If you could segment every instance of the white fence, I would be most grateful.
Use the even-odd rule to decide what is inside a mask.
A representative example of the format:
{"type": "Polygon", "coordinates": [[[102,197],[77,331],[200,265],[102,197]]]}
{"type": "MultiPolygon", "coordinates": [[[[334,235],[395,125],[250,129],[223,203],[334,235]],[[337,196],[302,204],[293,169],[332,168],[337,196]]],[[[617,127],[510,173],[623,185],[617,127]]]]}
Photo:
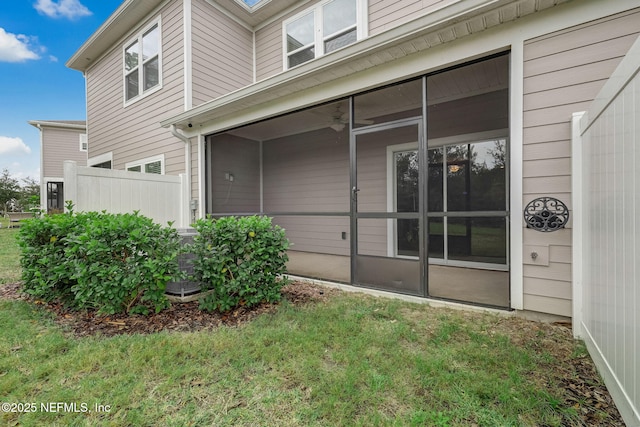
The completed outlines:
{"type": "Polygon", "coordinates": [[[623,417],[628,426],[640,426],[640,147],[640,38],[628,53],[587,112],[574,115],[572,152],[573,160],[574,230],[573,240],[574,312],[574,334],[583,339],[623,417]]]}
{"type": "Polygon", "coordinates": [[[155,222],[164,225],[171,221],[174,227],[187,227],[189,223],[189,217],[186,175],[175,176],[150,174],[88,167],[78,167],[74,161],[64,161],[64,194],[65,200],[71,200],[75,206],[75,211],[106,211],[112,213],[130,213],[138,210],[142,215],[152,218],[155,222]]]}

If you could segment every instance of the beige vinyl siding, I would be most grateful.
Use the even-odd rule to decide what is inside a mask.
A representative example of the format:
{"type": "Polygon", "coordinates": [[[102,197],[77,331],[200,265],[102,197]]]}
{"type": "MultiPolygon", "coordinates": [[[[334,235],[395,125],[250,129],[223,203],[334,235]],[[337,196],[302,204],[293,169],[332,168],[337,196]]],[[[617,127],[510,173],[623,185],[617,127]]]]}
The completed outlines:
{"type": "Polygon", "coordinates": [[[248,85],[253,82],[253,36],[251,31],[245,28],[203,0],[194,0],[192,4],[192,51],[193,107],[248,85]]]}
{"type": "MultiPolygon", "coordinates": [[[[452,3],[456,3],[461,0],[369,0],[367,21],[369,29],[368,35],[372,36],[396,27],[452,3]]],[[[277,20],[256,31],[256,77],[258,81],[268,78],[283,71],[283,61],[284,49],[282,41],[282,25],[284,21],[310,7],[322,0],[311,0],[277,20]]]]}
{"type": "Polygon", "coordinates": [[[211,198],[212,208],[213,213],[253,213],[260,212],[260,147],[258,142],[235,136],[226,134],[214,137],[214,143],[210,145],[211,149],[210,154],[211,163],[210,178],[212,194],[211,198]],[[225,180],[225,174],[233,174],[233,181],[225,180]]]}
{"type": "MultiPolygon", "coordinates": [[[[339,212],[348,213],[350,208],[349,191],[349,138],[346,130],[339,134],[329,128],[298,135],[263,142],[263,179],[264,209],[266,213],[289,212],[339,212]]],[[[276,216],[275,223],[285,228],[288,237],[293,244],[292,249],[298,251],[305,251],[341,255],[349,255],[349,216],[276,216]],[[342,232],[347,233],[346,239],[342,239],[342,232]]]]}
{"type": "Polygon", "coordinates": [[[194,199],[199,200],[199,203],[205,203],[205,200],[200,200],[200,191],[199,184],[200,186],[199,175],[200,163],[199,142],[199,138],[191,138],[190,141],[189,147],[191,159],[190,167],[191,183],[191,198],[194,199]]]}
{"type": "Polygon", "coordinates": [[[369,0],[369,35],[373,36],[412,20],[418,17],[432,12],[437,9],[450,4],[455,3],[460,0],[369,0]]]}
{"type": "Polygon", "coordinates": [[[161,16],[162,42],[162,89],[124,107],[123,76],[123,47],[131,38],[124,39],[86,72],[87,90],[87,125],[89,133],[89,158],[113,152],[113,169],[123,169],[126,163],[161,154],[165,154],[165,174],[174,174],[184,173],[184,143],[170,134],[169,130],[159,127],[159,121],[183,111],[184,106],[183,89],[183,54],[182,1],[174,1],[169,3],[147,21],[142,23],[135,31],[140,31],[161,16]]]}
{"type": "MultiPolygon", "coordinates": [[[[598,20],[526,41],[524,48],[524,93],[523,200],[525,204],[537,197],[550,196],[560,198],[572,211],[571,198],[571,114],[587,108],[640,33],[640,8],[635,10],[598,20]]],[[[550,233],[541,233],[528,229],[524,229],[524,245],[538,245],[549,248],[549,265],[532,265],[530,253],[524,253],[524,309],[571,316],[571,220],[566,229],[550,233]]]]}
{"type": "Polygon", "coordinates": [[[63,161],[70,160],[76,161],[79,166],[85,166],[87,161],[87,152],[80,151],[79,147],[79,135],[86,133],[83,131],[49,127],[42,125],[42,136],[43,145],[41,154],[43,166],[42,176],[47,177],[63,177],[63,161]]]}
{"type": "Polygon", "coordinates": [[[265,212],[348,212],[350,207],[349,202],[349,161],[348,132],[342,131],[338,140],[337,133],[330,128],[264,142],[263,148],[264,191],[265,212]]]}
{"type": "Polygon", "coordinates": [[[256,80],[259,81],[277,74],[283,71],[283,61],[284,49],[282,41],[282,21],[278,20],[255,32],[256,56],[256,80]]]}
{"type": "Polygon", "coordinates": [[[286,235],[290,242],[290,249],[296,251],[348,256],[350,255],[350,221],[348,216],[274,216],[273,223],[285,229],[286,235]],[[344,239],[342,239],[342,232],[346,233],[344,239]]]}
{"type": "Polygon", "coordinates": [[[283,71],[283,58],[284,52],[283,39],[283,22],[304,10],[309,9],[322,0],[311,0],[294,9],[280,18],[259,29],[255,32],[256,54],[256,80],[259,81],[277,74],[283,71]]]}

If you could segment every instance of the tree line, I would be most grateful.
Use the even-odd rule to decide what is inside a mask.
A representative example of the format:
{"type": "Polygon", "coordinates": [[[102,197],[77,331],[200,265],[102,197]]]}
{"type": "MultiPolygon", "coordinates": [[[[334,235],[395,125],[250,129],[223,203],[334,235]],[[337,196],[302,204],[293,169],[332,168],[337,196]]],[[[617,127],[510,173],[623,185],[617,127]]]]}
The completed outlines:
{"type": "Polygon", "coordinates": [[[29,177],[19,180],[12,177],[8,169],[4,168],[0,177],[0,212],[10,212],[29,211],[40,206],[40,185],[36,180],[29,177]]]}

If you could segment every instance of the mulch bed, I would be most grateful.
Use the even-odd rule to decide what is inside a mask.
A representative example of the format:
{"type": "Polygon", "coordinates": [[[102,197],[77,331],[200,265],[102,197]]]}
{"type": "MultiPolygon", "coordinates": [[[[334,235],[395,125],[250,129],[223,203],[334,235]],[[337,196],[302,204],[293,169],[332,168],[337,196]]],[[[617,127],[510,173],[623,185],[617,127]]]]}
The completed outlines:
{"type": "MultiPolygon", "coordinates": [[[[560,383],[565,391],[563,407],[573,407],[582,418],[576,426],[621,426],[625,425],[608,391],[604,385],[589,355],[574,357],[570,328],[565,324],[557,325],[506,318],[497,328],[500,332],[508,334],[514,343],[524,346],[534,345],[537,349],[549,352],[557,363],[551,371],[551,377],[541,377],[533,379],[543,384],[560,383]]],[[[96,335],[109,336],[128,334],[149,334],[161,331],[178,331],[187,332],[219,328],[223,325],[236,326],[250,321],[259,315],[275,311],[278,304],[262,304],[251,309],[241,308],[225,313],[210,313],[199,310],[197,301],[184,303],[172,303],[170,308],[149,316],[125,315],[99,316],[90,311],[74,312],[57,303],[47,303],[31,301],[42,306],[53,314],[56,323],[77,337],[96,335]]],[[[307,283],[296,282],[283,287],[283,298],[296,305],[300,305],[323,301],[341,291],[307,283]]],[[[31,300],[22,294],[20,284],[0,285],[0,299],[31,300]]]]}
{"type": "MultiPolygon", "coordinates": [[[[47,303],[40,301],[34,301],[20,292],[20,283],[0,285],[0,299],[15,299],[30,300],[53,313],[55,321],[78,337],[95,335],[110,336],[126,334],[148,334],[164,331],[176,331],[189,332],[216,328],[222,325],[233,326],[245,323],[264,313],[272,312],[276,309],[277,304],[264,303],[252,308],[242,307],[226,313],[215,312],[211,313],[199,310],[197,301],[172,303],[170,307],[158,313],[153,313],[148,316],[119,314],[104,316],[98,315],[93,311],[73,311],[61,304],[55,302],[47,303]]],[[[282,290],[283,298],[294,304],[304,304],[325,299],[330,295],[340,291],[334,289],[321,287],[306,283],[296,283],[285,286],[282,290]]]]}

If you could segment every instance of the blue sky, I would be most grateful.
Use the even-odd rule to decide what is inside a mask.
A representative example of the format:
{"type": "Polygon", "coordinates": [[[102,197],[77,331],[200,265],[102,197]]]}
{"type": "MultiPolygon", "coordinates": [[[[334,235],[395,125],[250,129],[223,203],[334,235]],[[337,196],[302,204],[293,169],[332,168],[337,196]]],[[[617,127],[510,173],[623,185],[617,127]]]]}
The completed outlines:
{"type": "Polygon", "coordinates": [[[18,179],[29,177],[39,180],[40,174],[39,131],[26,122],[30,120],[86,120],[84,78],[80,72],[66,68],[65,63],[94,31],[119,7],[123,0],[0,0],[0,170],[8,168],[12,176],[18,179]]]}
{"type": "MultiPolygon", "coordinates": [[[[124,0],[0,0],[0,172],[7,167],[12,176],[20,180],[29,177],[40,180],[40,132],[26,122],[30,120],[85,120],[85,82],[81,72],[69,69],[64,64],[77,50],[121,4],[124,0]]],[[[243,0],[251,6],[260,0],[243,0]]]]}

